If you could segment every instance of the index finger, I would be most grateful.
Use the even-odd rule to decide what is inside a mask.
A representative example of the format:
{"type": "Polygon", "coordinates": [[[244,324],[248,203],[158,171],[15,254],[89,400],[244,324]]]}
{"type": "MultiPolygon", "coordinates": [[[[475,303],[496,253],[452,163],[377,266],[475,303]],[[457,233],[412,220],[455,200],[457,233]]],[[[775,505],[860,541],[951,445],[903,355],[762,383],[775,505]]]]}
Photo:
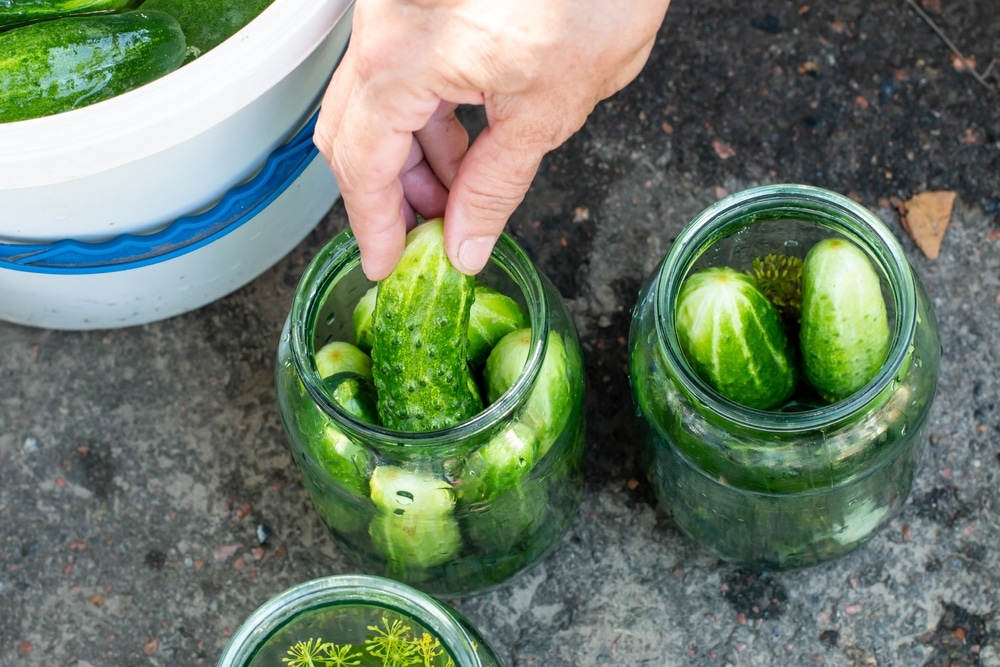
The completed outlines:
{"type": "Polygon", "coordinates": [[[403,192],[399,177],[411,148],[414,129],[421,127],[437,106],[437,102],[418,98],[405,86],[400,90],[371,81],[361,82],[349,60],[338,68],[324,97],[316,131],[316,142],[335,175],[351,225],[359,244],[365,273],[373,281],[387,276],[399,259],[405,240],[406,224],[403,209],[403,192]]]}
{"type": "Polygon", "coordinates": [[[357,116],[358,96],[351,68],[342,66],[336,72],[324,96],[316,128],[314,141],[329,165],[336,179],[347,214],[361,251],[363,270],[370,280],[379,280],[389,273],[402,253],[405,234],[405,220],[402,210],[402,189],[398,181],[398,175],[407,154],[400,149],[406,138],[398,133],[377,128],[373,117],[357,116]]]}

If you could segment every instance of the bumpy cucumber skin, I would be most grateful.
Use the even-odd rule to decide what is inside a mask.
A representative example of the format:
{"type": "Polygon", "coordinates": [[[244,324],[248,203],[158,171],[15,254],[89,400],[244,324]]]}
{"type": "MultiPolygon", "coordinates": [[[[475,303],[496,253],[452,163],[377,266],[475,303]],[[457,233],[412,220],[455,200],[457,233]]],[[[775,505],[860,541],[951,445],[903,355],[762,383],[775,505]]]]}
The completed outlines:
{"type": "MultiPolygon", "coordinates": [[[[494,345],[506,334],[529,325],[528,316],[515,300],[504,294],[482,284],[476,283],[467,334],[467,361],[473,368],[482,366],[494,345]]],[[[376,286],[369,289],[360,299],[353,312],[353,329],[356,345],[363,350],[371,351],[373,343],[373,316],[378,287],[376,286]]]]}
{"type": "Polygon", "coordinates": [[[65,17],[19,27],[0,33],[0,122],[10,122],[47,116],[86,106],[112,97],[150,82],[174,70],[183,63],[186,47],[185,37],[177,20],[165,13],[138,10],[123,13],[65,17]]]}
{"type": "Polygon", "coordinates": [[[826,400],[835,401],[854,393],[872,379],[887,357],[890,341],[886,304],[882,295],[879,278],[868,258],[862,250],[846,239],[830,238],[813,245],[806,257],[803,277],[802,318],[799,337],[804,371],[807,380],[826,400]]]}
{"type": "Polygon", "coordinates": [[[244,27],[270,5],[274,0],[240,0],[236,3],[232,0],[143,0],[142,9],[162,11],[177,18],[187,38],[188,45],[191,49],[189,59],[199,56],[215,47],[244,27]]]}
{"type": "Polygon", "coordinates": [[[444,251],[443,220],[435,219],[421,224],[409,232],[402,257],[391,274],[379,283],[374,316],[373,374],[378,396],[378,409],[383,425],[391,429],[408,432],[422,432],[443,429],[466,421],[480,412],[483,407],[474,376],[466,361],[467,331],[474,292],[474,278],[455,270],[444,251]]]}
{"type": "Polygon", "coordinates": [[[686,278],[678,296],[676,311],[676,330],[681,348],[696,371],[721,395],[744,406],[762,410],[776,409],[789,399],[795,389],[797,376],[788,340],[779,314],[751,277],[728,267],[713,267],[692,274],[686,278]]]}
{"type": "Polygon", "coordinates": [[[0,29],[7,27],[60,17],[88,13],[117,11],[136,4],[133,0],[8,0],[0,3],[0,29]]]}

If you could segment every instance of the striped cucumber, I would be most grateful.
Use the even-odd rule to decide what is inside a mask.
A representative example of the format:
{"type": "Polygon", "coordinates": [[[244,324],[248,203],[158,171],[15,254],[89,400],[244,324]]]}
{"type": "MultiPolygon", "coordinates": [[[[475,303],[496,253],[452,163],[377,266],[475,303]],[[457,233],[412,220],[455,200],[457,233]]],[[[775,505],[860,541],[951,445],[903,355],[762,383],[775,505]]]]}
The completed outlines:
{"type": "Polygon", "coordinates": [[[698,374],[723,396],[744,406],[764,410],[780,407],[795,391],[797,375],[792,359],[792,352],[779,314],[752,277],[728,267],[714,267],[690,274],[681,287],[676,308],[676,329],[680,345],[685,355],[698,374]]]}

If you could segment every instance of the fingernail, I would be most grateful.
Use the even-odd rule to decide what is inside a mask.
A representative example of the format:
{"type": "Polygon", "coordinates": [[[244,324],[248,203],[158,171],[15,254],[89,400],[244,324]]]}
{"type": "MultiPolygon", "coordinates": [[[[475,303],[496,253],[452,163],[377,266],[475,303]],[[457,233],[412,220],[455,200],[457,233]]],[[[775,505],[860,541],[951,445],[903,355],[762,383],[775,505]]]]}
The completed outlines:
{"type": "Polygon", "coordinates": [[[490,257],[495,241],[493,237],[484,236],[486,237],[475,237],[467,239],[461,243],[458,255],[458,261],[460,265],[457,268],[465,273],[472,274],[478,273],[486,264],[490,257]]]}

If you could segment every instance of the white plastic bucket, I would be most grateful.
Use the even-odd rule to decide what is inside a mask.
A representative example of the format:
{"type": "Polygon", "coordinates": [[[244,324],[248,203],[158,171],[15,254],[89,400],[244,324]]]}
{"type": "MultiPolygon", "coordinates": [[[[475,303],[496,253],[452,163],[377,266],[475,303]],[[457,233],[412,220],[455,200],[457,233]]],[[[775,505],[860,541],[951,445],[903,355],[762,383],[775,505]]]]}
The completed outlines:
{"type": "Polygon", "coordinates": [[[307,137],[320,97],[349,39],[351,0],[277,0],[236,35],[182,68],[143,87],[95,105],[45,118],[0,124],[0,319],[47,328],[74,329],[118,327],[161,319],[202,306],[253,279],[294,247],[315,225],[338,197],[335,181],[307,137]],[[256,194],[252,204],[235,190],[250,185],[256,194]],[[282,173],[261,173],[280,158],[282,173]],[[247,209],[226,212],[234,201],[247,209]]]}

